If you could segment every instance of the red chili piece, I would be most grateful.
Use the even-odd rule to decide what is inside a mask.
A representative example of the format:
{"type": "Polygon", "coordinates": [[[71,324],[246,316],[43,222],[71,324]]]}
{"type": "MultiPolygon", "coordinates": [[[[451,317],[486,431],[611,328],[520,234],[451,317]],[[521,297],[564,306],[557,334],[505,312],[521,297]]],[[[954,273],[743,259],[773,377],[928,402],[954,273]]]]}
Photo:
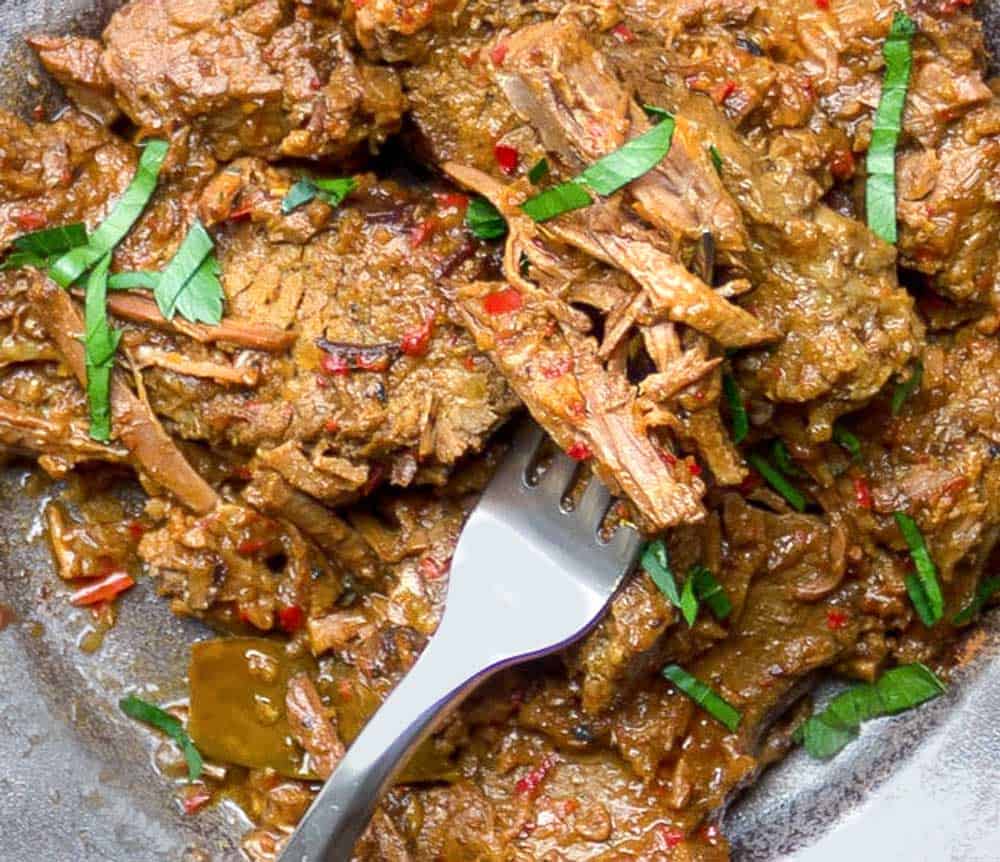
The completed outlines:
{"type": "Polygon", "coordinates": [[[330,418],[325,421],[324,426],[324,430],[328,433],[335,433],[340,429],[339,423],[336,419],[330,418]]]}
{"type": "Polygon", "coordinates": [[[281,628],[288,633],[293,633],[302,628],[305,622],[305,614],[303,608],[298,605],[287,605],[278,609],[278,621],[281,628]]]}
{"type": "Polygon", "coordinates": [[[409,330],[404,334],[400,344],[402,352],[408,356],[417,357],[425,355],[428,351],[434,324],[434,319],[431,315],[422,324],[409,330]]]}
{"type": "Polygon", "coordinates": [[[628,44],[634,42],[636,38],[635,34],[624,23],[619,23],[612,29],[612,33],[622,42],[628,44]]]}
{"type": "Polygon", "coordinates": [[[737,83],[733,80],[727,80],[718,90],[716,100],[719,104],[723,104],[737,89],[737,83]]]}
{"type": "Polygon", "coordinates": [[[557,361],[542,368],[542,376],[548,379],[556,379],[564,375],[569,372],[572,366],[572,360],[567,357],[562,357],[557,361]]]}
{"type": "Polygon", "coordinates": [[[664,849],[674,849],[683,842],[685,836],[683,831],[676,827],[669,827],[661,825],[657,830],[657,835],[660,840],[661,844],[665,845],[664,849]]]}
{"type": "Polygon", "coordinates": [[[126,572],[112,572],[111,574],[90,583],[74,592],[71,597],[70,601],[73,606],[88,606],[111,600],[119,594],[129,589],[135,585],[134,579],[126,572]]]}
{"type": "Polygon", "coordinates": [[[696,477],[702,475],[702,467],[698,463],[694,461],[689,461],[688,465],[689,474],[696,477]]]}
{"type": "Polygon", "coordinates": [[[421,559],[419,566],[419,573],[422,579],[426,581],[433,581],[441,579],[448,571],[450,567],[450,560],[440,563],[432,557],[428,556],[421,559]]]}
{"type": "Polygon", "coordinates": [[[432,216],[423,220],[412,229],[410,235],[410,244],[413,249],[421,246],[425,242],[434,234],[438,226],[438,222],[436,218],[432,216]]]}
{"type": "Polygon", "coordinates": [[[853,481],[855,492],[856,502],[860,508],[868,510],[872,509],[872,495],[868,484],[864,477],[856,477],[853,481]]]}
{"type": "Polygon", "coordinates": [[[508,52],[509,48],[506,40],[502,40],[490,51],[490,58],[495,66],[501,66],[508,52]]]}
{"type": "Polygon", "coordinates": [[[494,155],[498,165],[503,173],[507,175],[513,175],[518,166],[519,160],[519,152],[513,147],[502,144],[496,144],[494,147],[494,155]]]}
{"type": "Polygon", "coordinates": [[[208,790],[203,788],[187,795],[182,798],[182,805],[186,815],[192,815],[196,813],[208,803],[211,801],[211,795],[208,790]]]}
{"type": "Polygon", "coordinates": [[[844,181],[850,178],[854,175],[856,167],[855,160],[852,152],[848,149],[836,151],[832,156],[830,163],[830,170],[835,179],[840,181],[844,181]]]}
{"type": "Polygon", "coordinates": [[[435,197],[442,208],[454,208],[463,213],[467,208],[469,203],[468,196],[456,192],[451,193],[441,193],[435,194],[435,197]]]}
{"type": "Polygon", "coordinates": [[[267,540],[259,538],[254,538],[241,541],[237,547],[238,552],[242,555],[247,556],[251,556],[262,550],[267,544],[267,540]]]}
{"type": "Polygon", "coordinates": [[[822,10],[829,10],[830,6],[830,0],[815,0],[816,7],[822,10]]]}
{"type": "Polygon", "coordinates": [[[571,458],[578,461],[585,461],[592,457],[593,453],[588,445],[581,441],[576,441],[571,445],[567,451],[567,455],[571,458]]]}
{"type": "Polygon", "coordinates": [[[840,610],[832,609],[827,612],[826,624],[828,629],[832,631],[836,631],[842,629],[846,624],[849,618],[847,613],[840,610]]]}
{"type": "Polygon", "coordinates": [[[139,520],[133,520],[128,525],[129,534],[132,540],[136,542],[140,540],[146,531],[145,527],[139,520]]]}
{"type": "Polygon", "coordinates": [[[516,311],[523,306],[523,298],[520,292],[513,288],[509,287],[488,294],[483,300],[484,310],[491,315],[499,315],[516,311]]]}
{"type": "Polygon", "coordinates": [[[31,210],[21,211],[16,217],[16,220],[19,228],[24,231],[31,231],[40,229],[46,226],[48,222],[47,216],[43,213],[31,210]]]}
{"type": "Polygon", "coordinates": [[[515,792],[520,795],[529,795],[533,796],[537,793],[548,774],[556,763],[556,759],[555,755],[549,755],[544,758],[540,764],[526,774],[525,776],[518,780],[515,786],[515,792]]]}
{"type": "Polygon", "coordinates": [[[346,361],[343,357],[331,354],[324,354],[321,360],[321,368],[324,373],[330,376],[346,376],[349,372],[349,367],[346,361]]]}

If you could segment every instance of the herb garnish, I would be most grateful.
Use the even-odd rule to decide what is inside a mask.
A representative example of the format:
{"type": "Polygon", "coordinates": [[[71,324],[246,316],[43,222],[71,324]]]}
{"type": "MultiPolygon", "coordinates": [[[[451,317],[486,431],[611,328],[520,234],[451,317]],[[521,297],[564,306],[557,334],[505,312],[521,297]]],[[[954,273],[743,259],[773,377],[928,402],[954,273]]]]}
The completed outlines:
{"type": "Polygon", "coordinates": [[[110,252],[101,258],[88,277],[85,294],[85,331],[84,342],[88,400],[90,416],[89,433],[92,439],[106,443],[110,438],[111,411],[110,404],[110,386],[116,352],[121,338],[121,332],[112,329],[107,322],[106,300],[110,252]]]}
{"type": "Polygon", "coordinates": [[[663,594],[673,606],[680,608],[681,600],[675,579],[671,569],[665,543],[661,538],[648,543],[642,555],[640,564],[663,594]]]}
{"type": "Polygon", "coordinates": [[[352,190],[356,189],[357,182],[352,178],[302,178],[291,187],[282,201],[281,210],[284,215],[288,215],[300,207],[318,198],[332,207],[338,207],[352,190]]]}
{"type": "Polygon", "coordinates": [[[923,623],[929,627],[935,624],[943,617],[944,602],[936,567],[931,557],[922,533],[913,518],[901,511],[896,511],[893,516],[909,548],[916,572],[905,578],[906,587],[912,601],[923,623]]]}
{"type": "Polygon", "coordinates": [[[708,149],[711,160],[717,172],[721,177],[723,165],[723,160],[719,151],[714,144],[710,144],[708,149]]]}
{"type": "Polygon", "coordinates": [[[521,209],[536,222],[543,222],[565,213],[590,206],[593,202],[592,197],[584,187],[574,180],[551,187],[528,199],[521,205],[521,209]]]}
{"type": "Polygon", "coordinates": [[[730,373],[725,373],[722,380],[724,393],[728,404],[731,417],[734,443],[739,444],[746,438],[749,430],[749,421],[740,390],[734,377],[730,373]]]}
{"type": "Polygon", "coordinates": [[[923,371],[923,365],[922,361],[918,359],[914,364],[913,371],[910,377],[905,381],[898,383],[894,390],[891,401],[891,415],[896,416],[901,412],[903,404],[919,389],[922,381],[923,371]]]}
{"type": "Polygon", "coordinates": [[[896,243],[897,237],[895,179],[895,157],[912,64],[911,42],[916,30],[915,22],[903,11],[896,11],[891,28],[882,50],[886,66],[881,96],[875,116],[867,157],[866,214],[869,227],[878,236],[890,243],[896,243]]]}
{"type": "Polygon", "coordinates": [[[74,223],[68,225],[40,230],[25,234],[15,239],[13,243],[14,250],[0,266],[0,270],[12,269],[27,266],[33,266],[41,269],[45,268],[58,256],[87,243],[87,234],[84,224],[74,223]]]}
{"type": "Polygon", "coordinates": [[[806,476],[805,472],[796,466],[784,441],[780,438],[776,438],[771,445],[771,454],[772,458],[779,470],[787,476],[800,478],[806,476]]]}
{"type": "Polygon", "coordinates": [[[680,607],[681,613],[686,622],[689,627],[693,626],[697,618],[699,607],[698,599],[695,593],[695,582],[690,573],[685,581],[681,594],[680,607]]]}
{"type": "Polygon", "coordinates": [[[809,718],[795,733],[794,739],[803,744],[807,752],[813,757],[820,759],[832,757],[856,737],[861,723],[872,718],[896,714],[935,698],[945,691],[945,686],[932,671],[922,664],[917,663],[898,667],[885,672],[875,684],[865,683],[853,686],[834,698],[823,711],[809,718]]]}
{"type": "Polygon", "coordinates": [[[983,608],[991,597],[1000,590],[1000,575],[983,579],[978,585],[976,592],[970,604],[955,616],[952,621],[954,625],[963,625],[971,621],[983,608]]]}
{"type": "Polygon", "coordinates": [[[547,159],[543,157],[530,169],[527,175],[530,182],[536,185],[549,174],[550,168],[547,159]]]}
{"type": "Polygon", "coordinates": [[[159,174],[170,145],[165,140],[153,139],[146,142],[139,160],[137,170],[130,184],[109,215],[89,238],[86,244],[73,248],[57,259],[49,268],[49,275],[64,288],[68,288],[85,272],[118,245],[138,219],[154,192],[159,174]]]}
{"type": "Polygon", "coordinates": [[[833,428],[833,440],[850,454],[853,460],[858,461],[861,457],[861,443],[857,436],[839,424],[835,424],[833,428]]]}
{"type": "Polygon", "coordinates": [[[498,239],[507,233],[507,224],[500,212],[487,200],[481,197],[475,197],[470,200],[466,213],[466,223],[473,235],[482,240],[498,239]]]}
{"type": "Polygon", "coordinates": [[[731,731],[735,732],[738,728],[742,717],[739,711],[730,704],[703,682],[690,674],[677,664],[665,666],[661,672],[663,676],[731,731]]]}
{"type": "Polygon", "coordinates": [[[696,565],[688,572],[688,579],[693,585],[693,591],[698,600],[707,604],[715,617],[719,620],[723,620],[731,614],[733,607],[723,586],[718,582],[709,569],[702,565],[696,565]]]}
{"type": "Polygon", "coordinates": [[[155,727],[165,733],[179,745],[183,752],[187,763],[189,781],[195,781],[201,776],[203,765],[203,758],[180,721],[161,708],[131,695],[119,701],[119,708],[129,717],[155,727]]]}
{"type": "Polygon", "coordinates": [[[187,320],[217,325],[222,319],[223,293],[218,277],[218,265],[212,253],[214,245],[212,239],[200,221],[196,220],[171,260],[161,274],[154,288],[154,297],[161,313],[168,321],[178,313],[187,320]]]}
{"type": "Polygon", "coordinates": [[[803,512],[806,507],[806,500],[803,494],[796,488],[773,466],[761,455],[757,453],[751,453],[748,457],[748,461],[783,498],[798,512],[803,512]]]}

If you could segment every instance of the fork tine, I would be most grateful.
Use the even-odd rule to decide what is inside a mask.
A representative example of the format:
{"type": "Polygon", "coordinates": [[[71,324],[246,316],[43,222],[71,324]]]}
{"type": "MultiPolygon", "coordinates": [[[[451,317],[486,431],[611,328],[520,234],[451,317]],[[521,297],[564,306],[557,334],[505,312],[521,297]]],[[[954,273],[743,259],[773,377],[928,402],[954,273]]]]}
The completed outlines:
{"type": "Polygon", "coordinates": [[[644,540],[640,533],[635,528],[623,525],[618,526],[610,541],[609,546],[615,555],[626,560],[635,558],[644,540]]]}
{"type": "Polygon", "coordinates": [[[542,494],[556,498],[557,505],[560,501],[559,499],[567,491],[578,467],[578,463],[561,452],[557,452],[539,480],[537,488],[542,494]]]}
{"type": "Polygon", "coordinates": [[[532,464],[545,437],[545,432],[529,417],[522,421],[516,431],[510,448],[497,471],[488,489],[496,491],[499,487],[512,488],[524,486],[528,469],[532,464]]]}
{"type": "Polygon", "coordinates": [[[576,518],[589,526],[593,526],[595,530],[599,527],[610,505],[611,499],[610,493],[601,481],[592,475],[579,502],[574,511],[576,518]]]}

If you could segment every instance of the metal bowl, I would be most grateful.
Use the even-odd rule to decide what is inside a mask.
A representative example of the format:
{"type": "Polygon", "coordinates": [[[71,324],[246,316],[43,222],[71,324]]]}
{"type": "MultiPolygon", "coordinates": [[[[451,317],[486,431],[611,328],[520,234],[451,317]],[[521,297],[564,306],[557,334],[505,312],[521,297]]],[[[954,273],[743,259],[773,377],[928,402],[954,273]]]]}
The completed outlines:
{"type": "MultiPolygon", "coordinates": [[[[77,645],[89,626],[90,614],[70,607],[62,596],[50,597],[47,586],[55,577],[41,527],[41,510],[56,488],[38,488],[24,465],[0,470],[0,603],[19,615],[0,635],[0,857],[6,862],[236,862],[240,835],[249,825],[236,807],[224,803],[192,818],[171,802],[167,782],[154,771],[150,737],[121,716],[115,704],[125,690],[140,686],[150,699],[163,701],[182,695],[189,644],[210,634],[203,625],[174,617],[145,581],[134,589],[100,650],[89,655],[77,645]]],[[[906,859],[910,862],[994,862],[1000,858],[1000,646],[1000,618],[996,615],[964,645],[967,656],[947,696],[914,712],[868,724],[857,741],[830,763],[818,763],[797,752],[773,768],[729,809],[725,822],[737,862],[832,862],[906,859]]],[[[26,114],[40,102],[56,108],[61,97],[20,37],[33,31],[97,34],[120,0],[0,0],[0,104],[26,114]]],[[[981,7],[995,58],[1000,55],[1000,0],[981,7]]]]}

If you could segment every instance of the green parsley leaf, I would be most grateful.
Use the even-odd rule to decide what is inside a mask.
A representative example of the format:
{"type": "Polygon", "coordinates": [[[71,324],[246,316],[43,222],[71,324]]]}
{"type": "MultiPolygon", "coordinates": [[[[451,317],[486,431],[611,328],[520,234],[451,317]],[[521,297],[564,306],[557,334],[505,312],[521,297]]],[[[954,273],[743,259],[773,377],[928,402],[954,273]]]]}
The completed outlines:
{"type": "Polygon", "coordinates": [[[984,579],[978,584],[976,592],[970,604],[953,618],[953,625],[964,625],[971,621],[985,606],[988,600],[1000,590],[1000,575],[984,579]]]}
{"type": "Polygon", "coordinates": [[[223,304],[223,292],[218,277],[218,265],[212,253],[214,246],[213,240],[200,221],[196,220],[175,254],[162,273],[154,288],[154,297],[162,315],[169,320],[177,314],[192,322],[201,322],[216,325],[221,321],[223,304]]]}
{"type": "Polygon", "coordinates": [[[682,590],[680,602],[680,608],[682,615],[689,627],[693,626],[697,618],[699,603],[695,593],[695,582],[689,573],[682,590]]]}
{"type": "Polygon", "coordinates": [[[53,263],[49,270],[49,276],[66,289],[106,254],[113,250],[128,233],[145,208],[156,187],[158,177],[170,145],[164,140],[150,139],[144,146],[135,175],[125,192],[115,205],[110,214],[90,237],[86,245],[71,249],[53,263]]]}
{"type": "Polygon", "coordinates": [[[549,164],[546,158],[542,158],[530,169],[527,175],[530,182],[536,185],[549,174],[550,170],[549,164]]]}
{"type": "Polygon", "coordinates": [[[543,222],[565,213],[590,206],[593,201],[590,195],[576,180],[556,185],[543,191],[527,200],[521,205],[521,209],[536,222],[543,222]]]}
{"type": "Polygon", "coordinates": [[[663,668],[661,672],[663,676],[731,731],[735,733],[739,726],[742,716],[735,708],[703,682],[699,680],[677,665],[673,664],[663,668]]]}
{"type": "Polygon", "coordinates": [[[357,182],[352,178],[302,178],[295,183],[286,194],[281,205],[281,210],[284,215],[288,215],[300,207],[318,198],[332,207],[338,207],[352,190],[356,189],[357,182]]]}
{"type": "Polygon", "coordinates": [[[731,418],[734,443],[739,444],[746,438],[749,430],[749,419],[743,401],[742,394],[734,377],[727,372],[723,377],[723,389],[729,408],[731,418]]]}
{"type": "Polygon", "coordinates": [[[90,424],[89,431],[91,438],[100,442],[107,442],[110,438],[111,420],[110,387],[115,355],[121,338],[121,332],[111,329],[107,321],[106,304],[108,270],[110,263],[110,252],[101,258],[88,277],[85,293],[85,329],[84,342],[90,424]]]}
{"type": "Polygon", "coordinates": [[[696,565],[688,572],[688,580],[692,582],[695,596],[698,600],[707,604],[715,617],[719,620],[723,620],[731,614],[733,607],[723,586],[718,582],[709,569],[701,565],[696,565]]]}
{"type": "Polygon", "coordinates": [[[748,457],[748,461],[783,498],[798,512],[803,512],[806,507],[806,500],[803,494],[796,488],[774,467],[762,456],[757,453],[751,453],[748,457]]]}
{"type": "Polygon", "coordinates": [[[119,701],[119,707],[128,717],[149,725],[163,732],[177,743],[183,751],[187,764],[189,781],[195,781],[200,777],[203,769],[203,759],[181,722],[160,707],[131,695],[119,701]]]}
{"type": "Polygon", "coordinates": [[[944,606],[944,600],[937,574],[937,569],[931,557],[922,533],[913,518],[901,511],[896,511],[894,518],[910,550],[910,554],[916,569],[916,574],[909,576],[906,580],[908,590],[920,617],[926,626],[932,626],[942,618],[944,606]],[[922,591],[922,595],[915,589],[918,585],[922,591]]]}
{"type": "Polygon", "coordinates": [[[897,416],[901,411],[904,403],[908,399],[919,389],[922,381],[923,371],[923,361],[917,360],[914,364],[912,375],[906,380],[896,385],[891,400],[891,412],[893,416],[897,416]]]}
{"type": "Polygon", "coordinates": [[[709,155],[717,173],[721,176],[723,167],[723,160],[719,151],[714,144],[709,144],[709,155]]]}
{"type": "Polygon", "coordinates": [[[507,233],[506,221],[497,209],[487,199],[480,197],[475,197],[470,200],[466,213],[466,223],[473,235],[482,240],[489,240],[501,238],[507,233]]]}
{"type": "Polygon", "coordinates": [[[673,606],[680,608],[681,600],[676,581],[670,567],[669,560],[665,544],[661,538],[648,543],[641,557],[640,564],[663,594],[673,606]]]}
{"type": "Polygon", "coordinates": [[[860,460],[861,456],[861,443],[857,436],[839,424],[835,424],[833,428],[833,440],[848,452],[855,461],[860,460]]]}
{"type": "Polygon", "coordinates": [[[833,756],[855,738],[862,723],[874,718],[898,713],[921,704],[940,695],[946,689],[942,682],[924,665],[918,663],[898,667],[884,673],[876,683],[855,685],[838,695],[819,713],[811,717],[793,735],[813,758],[826,759],[833,756]]]}
{"type": "Polygon", "coordinates": [[[873,232],[889,243],[896,243],[897,237],[895,179],[895,157],[912,64],[911,42],[916,30],[915,22],[902,11],[897,11],[882,51],[886,67],[881,96],[875,117],[867,158],[866,211],[868,225],[873,232]]]}

